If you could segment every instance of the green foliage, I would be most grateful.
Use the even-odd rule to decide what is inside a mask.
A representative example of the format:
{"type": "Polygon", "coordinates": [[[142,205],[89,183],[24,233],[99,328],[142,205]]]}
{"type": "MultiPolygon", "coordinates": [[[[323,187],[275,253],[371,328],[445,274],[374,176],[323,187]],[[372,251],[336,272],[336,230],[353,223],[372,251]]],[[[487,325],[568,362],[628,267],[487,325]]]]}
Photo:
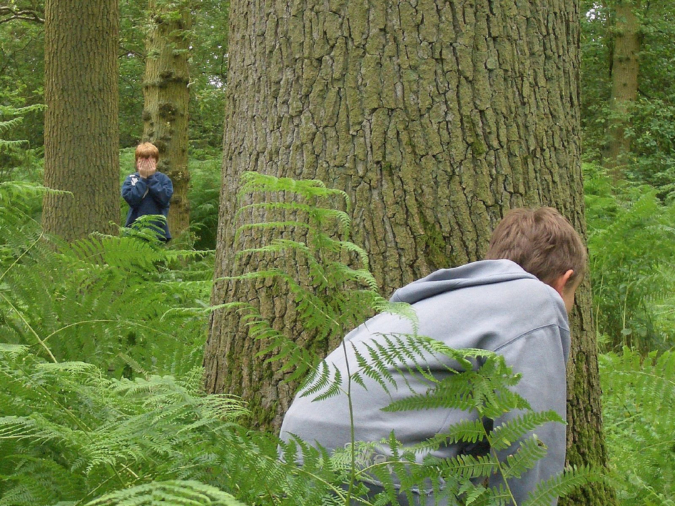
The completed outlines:
{"type": "Polygon", "coordinates": [[[194,247],[199,250],[215,250],[218,224],[218,214],[221,184],[221,156],[202,160],[197,160],[193,157],[189,162],[188,166],[191,178],[188,196],[190,203],[190,230],[195,238],[194,247]]]}
{"type": "MultiPolygon", "coordinates": [[[[675,6],[670,2],[635,2],[634,6],[640,24],[639,33],[641,48],[638,58],[639,68],[638,100],[630,107],[625,123],[631,126],[625,131],[631,142],[631,151],[627,158],[624,174],[633,181],[654,185],[658,190],[659,197],[663,199],[674,192],[675,168],[675,132],[672,120],[675,116],[675,66],[672,59],[672,41],[675,36],[675,6]]],[[[584,142],[584,160],[601,164],[608,137],[608,128],[614,113],[611,104],[612,57],[616,38],[621,35],[615,28],[615,0],[597,1],[590,0],[581,2],[581,84],[582,94],[581,113],[584,142]]]]}
{"type": "Polygon", "coordinates": [[[0,310],[3,339],[22,344],[0,344],[0,506],[84,504],[95,499],[104,504],[238,504],[228,493],[249,504],[301,504],[325,493],[325,489],[292,471],[296,468],[277,460],[277,440],[269,434],[250,434],[235,421],[244,411],[239,401],[223,396],[202,394],[201,349],[204,337],[203,320],[180,308],[194,306],[209,295],[211,263],[201,264],[197,253],[166,250],[149,240],[97,236],[69,245],[55,244],[43,235],[37,222],[30,218],[36,201],[47,190],[23,183],[6,183],[0,187],[0,310]],[[111,364],[121,355],[133,369],[112,370],[111,364]],[[292,499],[285,499],[287,489],[296,492],[292,499]],[[119,378],[120,371],[136,379],[119,378]],[[89,362],[72,361],[85,357],[89,362]]]}
{"type": "Polygon", "coordinates": [[[69,244],[60,244],[44,236],[32,216],[39,205],[44,189],[20,183],[6,183],[0,186],[0,219],[4,225],[0,229],[0,321],[3,326],[3,337],[6,342],[30,346],[54,362],[78,358],[105,368],[120,371],[134,367],[141,371],[185,372],[202,362],[200,347],[205,338],[204,321],[177,315],[176,308],[208,305],[211,285],[211,265],[195,262],[187,269],[179,266],[186,259],[198,260],[204,253],[163,249],[151,238],[143,240],[128,235],[120,237],[94,236],[69,244]]]}
{"type": "Polygon", "coordinates": [[[87,504],[87,506],[99,506],[132,504],[140,506],[145,505],[153,505],[159,502],[167,506],[178,506],[186,504],[199,505],[245,506],[229,494],[223,492],[216,488],[195,481],[175,480],[161,482],[155,482],[126,489],[108,494],[87,504]]]}
{"type": "MultiPolygon", "coordinates": [[[[0,106],[18,109],[44,103],[43,83],[44,79],[44,34],[43,25],[16,20],[0,24],[0,106]]],[[[40,149],[43,144],[43,121],[44,115],[42,109],[34,109],[24,117],[23,121],[12,130],[12,139],[25,140],[29,143],[23,148],[40,149]]],[[[9,166],[18,166],[22,164],[20,153],[10,155],[0,153],[0,169],[6,170],[9,166]]],[[[41,10],[39,6],[29,4],[39,3],[32,0],[18,1],[13,7],[41,10]]]]}
{"type": "Polygon", "coordinates": [[[28,145],[28,141],[24,139],[10,139],[11,133],[21,125],[26,115],[32,112],[44,109],[43,105],[35,105],[16,108],[16,107],[0,105],[0,162],[0,181],[5,181],[9,179],[18,165],[26,162],[29,157],[23,151],[28,145]]]}
{"type": "Polygon", "coordinates": [[[600,168],[587,165],[585,171],[586,212],[589,235],[589,246],[594,296],[594,311],[598,333],[609,348],[618,350],[624,345],[634,346],[645,352],[652,349],[666,349],[672,347],[675,329],[672,313],[672,294],[675,287],[675,205],[661,203],[654,190],[648,187],[627,187],[618,194],[616,186],[600,168]]]}
{"type": "Polygon", "coordinates": [[[626,506],[672,506],[675,502],[675,352],[669,351],[659,355],[654,351],[645,358],[626,347],[620,354],[607,354],[600,357],[600,376],[604,393],[603,404],[606,437],[615,486],[621,503],[626,506]]]}
{"type": "MultiPolygon", "coordinates": [[[[500,463],[495,454],[542,423],[560,419],[553,413],[526,413],[490,433],[482,424],[463,424],[417,448],[405,448],[392,436],[387,442],[393,454],[386,462],[371,462],[373,443],[358,443],[333,455],[302,442],[280,443],[273,435],[246,430],[237,421],[246,411],[238,400],[222,395],[205,395],[201,388],[201,369],[189,355],[200,350],[201,333],[193,309],[206,285],[199,270],[180,268],[198,255],[164,249],[150,240],[97,236],[67,246],[50,241],[30,217],[34,199],[47,190],[20,182],[0,185],[0,313],[4,337],[11,342],[0,344],[0,506],[176,504],[270,505],[327,504],[398,504],[397,483],[410,499],[412,486],[431,483],[441,497],[482,505],[506,504],[511,496],[507,487],[487,488],[470,480],[497,474],[516,478],[546,451],[535,438],[523,439],[511,457],[500,463]],[[416,462],[414,451],[433,448],[452,441],[488,441],[495,449],[487,456],[416,462]],[[120,377],[109,365],[121,353],[134,368],[133,378],[120,377]],[[374,478],[383,483],[383,490],[369,498],[367,485],[374,478]],[[293,464],[301,453],[303,466],[293,464]]],[[[345,196],[316,182],[299,182],[248,174],[244,191],[252,193],[281,191],[307,197],[308,203],[278,201],[270,205],[274,210],[293,213],[296,220],[261,222],[255,226],[269,233],[302,222],[306,241],[278,240],[241,254],[282,255],[291,250],[307,260],[315,292],[304,288],[282,270],[243,274],[241,281],[275,277],[293,288],[305,325],[324,338],[341,331],[374,309],[393,311],[412,319],[408,306],[390,304],[378,297],[364,251],[348,242],[349,220],[344,212],[320,204],[323,199],[345,196]]],[[[507,389],[517,381],[500,357],[478,350],[454,351],[435,341],[413,335],[393,338],[391,347],[372,347],[355,373],[377,377],[386,386],[383,366],[411,356],[416,367],[410,372],[423,375],[433,386],[426,403],[422,398],[390,409],[425,409],[436,405],[471,410],[490,418],[527,405],[507,389]],[[423,365],[429,353],[445,355],[457,364],[457,373],[448,381],[434,381],[423,365]],[[471,367],[477,357],[486,364],[479,369],[471,367]]],[[[246,305],[236,304],[230,308],[249,312],[252,334],[270,341],[269,356],[305,371],[319,359],[276,330],[246,305]]],[[[542,504],[595,474],[581,469],[543,485],[527,504],[542,504]]],[[[255,213],[266,206],[252,202],[240,212],[255,213]]],[[[328,376],[327,389],[336,378],[328,376]]],[[[323,384],[315,392],[326,394],[323,384]]]]}
{"type": "MultiPolygon", "coordinates": [[[[200,495],[204,504],[213,504],[203,499],[224,500],[227,495],[200,484],[161,482],[168,479],[198,480],[206,484],[213,482],[223,485],[221,466],[230,453],[241,449],[230,423],[244,412],[239,402],[226,396],[204,396],[201,392],[201,375],[198,369],[178,380],[170,376],[151,376],[134,380],[109,378],[101,369],[83,362],[47,363],[28,352],[28,347],[2,344],[0,348],[0,474],[0,505],[46,505],[64,502],[81,504],[101,496],[95,504],[137,504],[141,494],[152,495],[154,501],[174,495],[174,504],[194,504],[192,496],[200,495]]],[[[238,504],[231,500],[222,504],[238,504]]]]}

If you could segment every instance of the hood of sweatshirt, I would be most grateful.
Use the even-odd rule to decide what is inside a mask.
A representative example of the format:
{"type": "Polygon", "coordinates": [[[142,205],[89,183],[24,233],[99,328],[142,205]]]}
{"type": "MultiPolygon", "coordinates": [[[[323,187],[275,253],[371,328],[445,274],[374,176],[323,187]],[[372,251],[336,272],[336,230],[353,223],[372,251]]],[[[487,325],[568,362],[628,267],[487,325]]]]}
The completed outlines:
{"type": "Polygon", "coordinates": [[[537,279],[535,276],[525,271],[517,264],[509,260],[504,259],[500,260],[488,260],[475,262],[455,268],[438,270],[426,277],[413,282],[395,291],[391,298],[391,302],[402,302],[413,304],[422,300],[447,292],[467,287],[491,284],[520,279],[537,279]]]}

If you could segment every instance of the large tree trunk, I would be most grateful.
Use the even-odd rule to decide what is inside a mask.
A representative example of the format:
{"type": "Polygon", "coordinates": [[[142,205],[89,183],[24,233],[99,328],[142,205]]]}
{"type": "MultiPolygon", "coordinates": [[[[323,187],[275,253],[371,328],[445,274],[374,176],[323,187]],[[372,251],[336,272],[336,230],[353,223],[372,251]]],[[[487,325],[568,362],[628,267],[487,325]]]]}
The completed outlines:
{"type": "Polygon", "coordinates": [[[188,2],[184,0],[149,0],[150,26],[146,43],[147,54],[144,84],[143,140],[151,142],[158,147],[160,154],[158,170],[168,175],[172,181],[174,190],[168,217],[168,225],[173,237],[177,238],[189,228],[189,203],[187,198],[189,175],[187,164],[188,158],[188,129],[189,75],[188,62],[190,15],[188,2]]]}
{"type": "Polygon", "coordinates": [[[117,0],[93,0],[85,2],[74,0],[47,0],[45,8],[45,99],[47,106],[45,117],[45,185],[68,193],[47,195],[44,200],[43,225],[46,232],[60,236],[69,241],[84,237],[93,232],[116,233],[120,215],[118,113],[118,68],[117,63],[119,10],[117,0]]]}
{"type": "MultiPolygon", "coordinates": [[[[231,39],[216,279],[256,267],[234,259],[236,194],[242,172],[252,170],[271,175],[322,179],[327,185],[346,191],[355,203],[352,213],[355,241],[367,248],[373,271],[385,296],[404,284],[438,269],[482,258],[492,229],[509,208],[545,204],[558,208],[585,234],[579,139],[579,3],[573,0],[448,2],[443,0],[369,2],[365,0],[319,0],[276,1],[238,0],[231,3],[231,39]]],[[[261,345],[247,338],[244,325],[229,313],[214,313],[205,355],[207,390],[239,394],[249,401],[256,425],[277,428],[291,400],[292,390],[277,369],[254,358],[261,345]]],[[[569,371],[569,461],[605,463],[596,346],[591,318],[590,284],[582,285],[573,321],[573,346],[569,371]]],[[[256,301],[274,325],[300,335],[290,301],[261,285],[251,287],[217,279],[212,303],[237,300],[256,301]]],[[[600,487],[588,487],[577,504],[612,505],[612,495],[600,487]]],[[[250,247],[255,241],[246,232],[238,239],[237,248],[250,247]]]]}
{"type": "Polygon", "coordinates": [[[623,175],[623,167],[629,161],[627,158],[630,152],[630,138],[626,137],[626,128],[630,122],[630,109],[637,99],[638,89],[640,38],[639,30],[640,24],[636,13],[639,7],[639,0],[620,0],[615,7],[613,33],[612,74],[612,85],[611,106],[612,116],[608,126],[608,142],[605,154],[605,164],[615,179],[620,179],[623,175]]]}

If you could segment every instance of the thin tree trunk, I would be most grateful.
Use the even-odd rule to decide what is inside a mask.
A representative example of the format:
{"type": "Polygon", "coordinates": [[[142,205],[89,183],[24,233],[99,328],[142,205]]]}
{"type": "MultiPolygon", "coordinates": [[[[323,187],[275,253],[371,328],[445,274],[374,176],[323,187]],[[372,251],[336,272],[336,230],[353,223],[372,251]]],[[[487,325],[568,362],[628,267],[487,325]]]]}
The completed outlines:
{"type": "MultiPolygon", "coordinates": [[[[345,190],[355,204],[352,214],[355,240],[368,250],[372,270],[384,294],[438,269],[482,258],[492,229],[510,207],[544,205],[558,207],[585,234],[579,139],[579,12],[577,0],[448,2],[441,0],[370,2],[366,0],[309,0],[261,2],[254,0],[238,0],[231,3],[230,71],[228,82],[221,204],[213,304],[237,300],[256,301],[275,326],[305,340],[290,300],[272,284],[252,286],[225,281],[220,278],[264,266],[234,259],[234,250],[255,245],[253,234],[242,233],[235,245],[236,192],[242,172],[252,170],[271,175],[322,179],[328,186],[345,190]]],[[[293,386],[280,382],[285,375],[255,356],[262,345],[247,338],[244,324],[230,313],[214,313],[205,354],[207,390],[239,394],[249,401],[255,425],[278,428],[293,395],[293,386]]],[[[595,339],[591,319],[590,286],[587,281],[581,288],[573,322],[573,340],[569,374],[569,461],[603,464],[605,460],[595,339]]],[[[612,505],[613,496],[600,486],[590,486],[578,504],[612,505]]],[[[335,343],[322,343],[329,350],[335,343]]]]}
{"type": "Polygon", "coordinates": [[[45,99],[47,106],[45,117],[45,185],[68,193],[47,195],[44,200],[43,225],[46,232],[60,236],[69,241],[84,237],[93,232],[116,233],[120,217],[118,107],[118,71],[117,61],[119,10],[117,0],[94,0],[83,2],[72,0],[47,0],[45,8],[45,99]]]}
{"type": "Polygon", "coordinates": [[[146,43],[147,54],[144,84],[143,140],[151,142],[158,147],[160,154],[158,170],[168,175],[172,181],[174,190],[168,217],[168,225],[173,237],[177,238],[188,229],[190,208],[187,195],[190,176],[187,168],[188,154],[188,129],[189,75],[188,62],[190,15],[188,3],[184,0],[149,0],[150,27],[146,43]]]}
{"type": "Polygon", "coordinates": [[[622,0],[618,2],[615,8],[615,16],[612,63],[612,87],[611,104],[612,116],[608,125],[608,142],[605,155],[605,164],[613,176],[617,180],[622,178],[630,150],[630,138],[626,136],[626,128],[630,122],[630,109],[637,99],[638,88],[640,40],[639,30],[640,24],[636,13],[639,6],[639,1],[622,0]]]}

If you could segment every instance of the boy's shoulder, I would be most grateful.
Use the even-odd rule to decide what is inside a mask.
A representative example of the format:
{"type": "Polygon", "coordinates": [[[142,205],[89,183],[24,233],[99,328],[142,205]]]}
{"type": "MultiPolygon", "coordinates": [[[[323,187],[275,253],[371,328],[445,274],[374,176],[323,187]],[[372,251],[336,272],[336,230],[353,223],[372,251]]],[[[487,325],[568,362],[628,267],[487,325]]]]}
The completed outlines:
{"type": "Polygon", "coordinates": [[[504,286],[504,290],[500,294],[502,298],[502,306],[504,310],[520,317],[523,323],[527,322],[534,327],[555,324],[563,329],[569,330],[568,316],[562,299],[558,293],[553,287],[535,278],[536,279],[524,279],[516,280],[504,286]]]}

